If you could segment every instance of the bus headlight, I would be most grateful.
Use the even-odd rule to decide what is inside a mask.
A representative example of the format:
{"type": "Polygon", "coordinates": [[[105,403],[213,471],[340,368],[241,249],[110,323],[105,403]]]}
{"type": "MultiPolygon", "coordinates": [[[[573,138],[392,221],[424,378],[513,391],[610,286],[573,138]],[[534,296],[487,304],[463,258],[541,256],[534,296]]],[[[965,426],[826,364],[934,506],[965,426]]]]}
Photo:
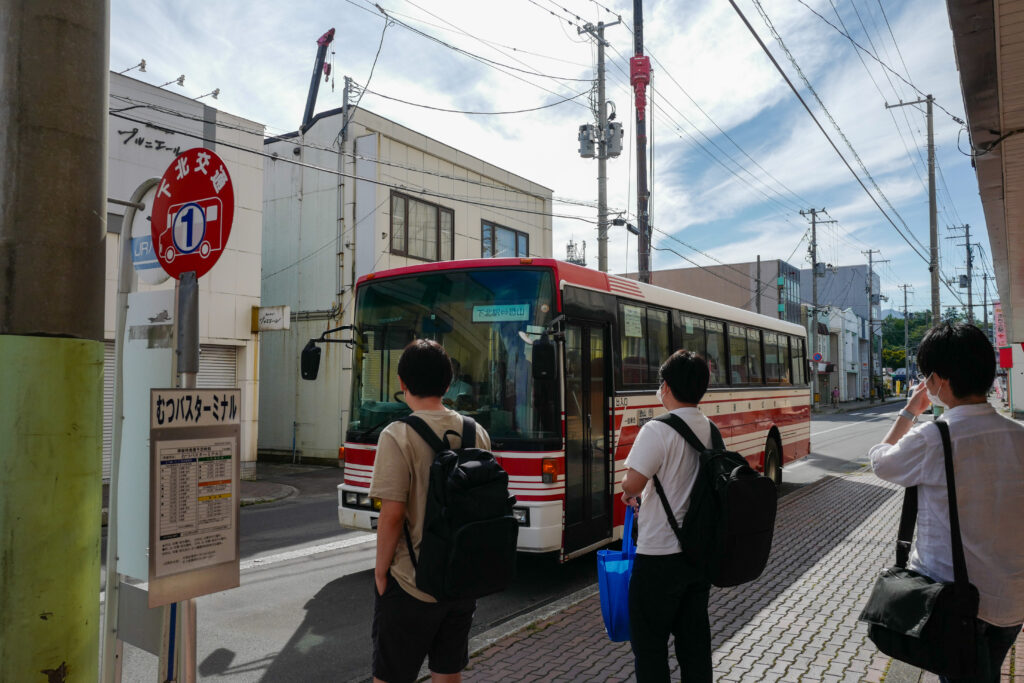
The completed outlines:
{"type": "Polygon", "coordinates": [[[348,506],[356,506],[358,503],[358,493],[350,491],[346,491],[344,494],[344,504],[348,506]]]}
{"type": "Polygon", "coordinates": [[[513,508],[513,516],[520,526],[530,526],[530,519],[529,508],[518,508],[513,508]]]}
{"type": "Polygon", "coordinates": [[[358,506],[367,508],[371,507],[371,502],[369,494],[358,494],[358,506]]]}

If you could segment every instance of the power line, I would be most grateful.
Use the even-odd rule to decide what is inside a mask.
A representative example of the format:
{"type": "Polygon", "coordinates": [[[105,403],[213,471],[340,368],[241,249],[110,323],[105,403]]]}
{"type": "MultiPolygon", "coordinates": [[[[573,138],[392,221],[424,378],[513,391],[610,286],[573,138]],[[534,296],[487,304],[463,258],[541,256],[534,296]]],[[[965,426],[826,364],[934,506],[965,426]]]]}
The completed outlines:
{"type": "MultiPolygon", "coordinates": [[[[234,144],[186,131],[172,129],[162,126],[165,130],[191,138],[220,145],[277,161],[287,163],[333,175],[361,181],[402,191],[416,193],[427,196],[456,201],[472,205],[521,213],[567,219],[596,224],[594,220],[576,216],[497,205],[469,199],[464,199],[418,187],[410,187],[406,185],[389,183],[361,177],[335,169],[322,167],[310,163],[282,157],[234,144]]],[[[143,125],[150,123],[127,116],[122,113],[111,113],[112,116],[143,125]]]]}
{"type": "MultiPolygon", "coordinates": [[[[814,14],[820,19],[846,38],[858,48],[880,64],[883,68],[892,73],[898,78],[909,86],[921,96],[928,96],[924,92],[886,64],[871,52],[862,46],[847,33],[836,26],[803,0],[796,0],[802,5],[814,14]]],[[[963,125],[964,121],[950,112],[939,104],[933,100],[933,105],[937,107],[948,115],[956,122],[963,125]]]]}
{"type": "Polygon", "coordinates": [[[378,5],[377,10],[390,20],[418,35],[463,55],[492,67],[514,71],[527,75],[560,81],[589,82],[594,79],[558,76],[518,67],[496,61],[461,48],[408,24],[378,5]]]}
{"type": "Polygon", "coordinates": [[[502,115],[528,113],[550,108],[569,102],[589,93],[590,89],[580,92],[568,97],[564,97],[558,101],[535,107],[516,110],[502,111],[479,111],[450,109],[409,101],[370,90],[364,87],[361,91],[381,98],[411,106],[442,112],[469,115],[502,115]]]}
{"type": "Polygon", "coordinates": [[[917,238],[881,189],[869,171],[843,130],[836,121],[802,70],[763,8],[760,0],[752,0],[755,6],[769,30],[787,57],[806,87],[813,96],[831,123],[850,151],[861,170],[870,182],[876,191],[892,212],[900,221],[906,230],[924,250],[924,245],[917,238]]]}
{"type": "Polygon", "coordinates": [[[884,210],[859,177],[815,116],[805,101],[757,33],[747,19],[734,0],[728,0],[748,29],[802,105],[829,143],[862,188],[879,210],[901,237],[922,260],[928,263],[928,259],[916,249],[884,210]]]}

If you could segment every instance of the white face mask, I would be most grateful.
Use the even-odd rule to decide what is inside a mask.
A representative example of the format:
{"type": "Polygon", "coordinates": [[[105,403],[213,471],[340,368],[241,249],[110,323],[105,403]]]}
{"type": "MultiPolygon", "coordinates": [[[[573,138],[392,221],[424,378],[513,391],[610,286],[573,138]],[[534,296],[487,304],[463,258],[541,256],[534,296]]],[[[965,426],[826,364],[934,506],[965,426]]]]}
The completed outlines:
{"type": "Polygon", "coordinates": [[[663,382],[659,387],[656,393],[656,397],[660,403],[664,404],[663,391],[665,385],[663,382]]]}
{"type": "Polygon", "coordinates": [[[927,381],[932,377],[934,373],[933,373],[925,380],[926,386],[926,393],[929,400],[932,404],[943,408],[949,407],[940,399],[937,394],[932,392],[927,385],[927,381]]]}

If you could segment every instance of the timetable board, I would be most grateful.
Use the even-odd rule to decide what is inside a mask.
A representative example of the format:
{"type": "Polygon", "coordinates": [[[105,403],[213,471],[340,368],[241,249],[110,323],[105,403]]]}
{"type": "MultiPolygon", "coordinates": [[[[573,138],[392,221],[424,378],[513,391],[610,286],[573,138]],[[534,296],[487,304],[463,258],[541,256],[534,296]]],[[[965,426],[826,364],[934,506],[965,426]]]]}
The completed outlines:
{"type": "Polygon", "coordinates": [[[158,606],[238,586],[239,455],[241,416],[240,389],[152,389],[150,409],[151,501],[149,558],[150,606],[158,606]]]}

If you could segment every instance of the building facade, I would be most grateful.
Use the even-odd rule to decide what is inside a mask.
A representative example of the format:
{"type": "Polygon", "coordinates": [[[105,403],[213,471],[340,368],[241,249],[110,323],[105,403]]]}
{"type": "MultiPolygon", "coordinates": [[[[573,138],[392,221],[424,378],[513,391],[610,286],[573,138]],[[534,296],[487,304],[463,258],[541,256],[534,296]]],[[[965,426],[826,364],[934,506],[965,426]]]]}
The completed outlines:
{"type": "MultiPolygon", "coordinates": [[[[110,476],[114,391],[114,369],[119,264],[122,240],[131,239],[135,257],[147,247],[144,236],[149,234],[149,214],[145,209],[130,211],[122,202],[140,202],[150,209],[157,190],[156,183],[180,152],[199,146],[213,151],[224,161],[235,193],[234,219],[226,246],[214,268],[199,280],[200,387],[240,388],[242,405],[241,458],[243,476],[254,475],[258,410],[257,340],[251,331],[252,308],[259,306],[263,199],[263,125],[225,113],[196,100],[111,72],[108,124],[108,203],[106,249],[104,428],[104,479],[110,476]],[[134,214],[131,225],[125,220],[134,214]]],[[[155,262],[140,263],[134,292],[174,291],[176,280],[166,278],[155,262]]],[[[173,345],[173,336],[150,335],[149,346],[173,345]]],[[[149,333],[131,325],[131,311],[126,339],[149,333]]],[[[144,397],[126,395],[124,401],[148,400],[148,391],[144,397]]],[[[173,377],[168,376],[166,386],[173,386],[173,377]]]]}
{"type": "MultiPolygon", "coordinates": [[[[779,259],[761,261],[653,271],[650,276],[652,284],[722,303],[797,323],[801,322],[800,300],[801,284],[801,270],[779,259]]],[[[636,274],[627,274],[626,277],[636,278],[636,274]]]]}
{"type": "Polygon", "coordinates": [[[319,379],[313,382],[300,379],[299,356],[307,341],[353,321],[353,290],[358,278],[377,271],[430,261],[495,257],[550,257],[552,251],[551,190],[363,109],[353,107],[320,113],[302,131],[265,140],[264,149],[269,156],[264,177],[264,202],[262,295],[265,305],[290,305],[291,330],[261,333],[261,420],[259,426],[259,451],[266,456],[337,459],[347,425],[352,353],[343,344],[324,344],[319,379]]]}

